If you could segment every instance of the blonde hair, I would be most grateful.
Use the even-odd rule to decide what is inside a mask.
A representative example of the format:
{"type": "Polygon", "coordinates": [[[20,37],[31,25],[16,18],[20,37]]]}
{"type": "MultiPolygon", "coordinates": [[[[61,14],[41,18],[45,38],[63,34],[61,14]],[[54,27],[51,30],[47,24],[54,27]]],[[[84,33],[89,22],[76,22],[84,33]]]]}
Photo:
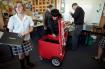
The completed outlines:
{"type": "Polygon", "coordinates": [[[14,8],[16,12],[17,4],[21,4],[23,8],[23,11],[27,10],[26,9],[25,5],[20,1],[17,1],[14,7],[14,8]]]}

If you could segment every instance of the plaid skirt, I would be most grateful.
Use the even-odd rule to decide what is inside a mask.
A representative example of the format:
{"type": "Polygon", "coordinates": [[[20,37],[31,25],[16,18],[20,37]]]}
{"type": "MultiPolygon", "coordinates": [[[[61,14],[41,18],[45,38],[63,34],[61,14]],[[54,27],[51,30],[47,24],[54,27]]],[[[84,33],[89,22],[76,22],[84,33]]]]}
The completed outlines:
{"type": "Polygon", "coordinates": [[[31,41],[24,41],[22,45],[20,46],[12,46],[12,49],[13,55],[25,54],[23,53],[30,52],[32,49],[32,45],[31,41]]]}
{"type": "Polygon", "coordinates": [[[98,46],[103,47],[101,48],[105,48],[105,37],[101,37],[103,38],[99,41],[98,46]]]}

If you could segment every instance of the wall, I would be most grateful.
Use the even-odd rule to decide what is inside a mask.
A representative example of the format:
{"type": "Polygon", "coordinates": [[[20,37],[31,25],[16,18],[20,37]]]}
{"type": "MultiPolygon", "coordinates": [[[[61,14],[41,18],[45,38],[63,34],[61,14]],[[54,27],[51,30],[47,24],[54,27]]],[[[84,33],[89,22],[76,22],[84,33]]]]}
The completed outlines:
{"type": "Polygon", "coordinates": [[[95,23],[99,24],[102,12],[103,8],[103,7],[105,0],[65,0],[65,9],[64,18],[65,20],[69,19],[70,21],[71,17],[72,16],[68,16],[70,15],[70,11],[74,12],[73,11],[71,5],[73,5],[71,4],[75,2],[78,3],[78,5],[82,7],[84,9],[85,13],[85,23],[91,25],[89,24],[95,23]]]}

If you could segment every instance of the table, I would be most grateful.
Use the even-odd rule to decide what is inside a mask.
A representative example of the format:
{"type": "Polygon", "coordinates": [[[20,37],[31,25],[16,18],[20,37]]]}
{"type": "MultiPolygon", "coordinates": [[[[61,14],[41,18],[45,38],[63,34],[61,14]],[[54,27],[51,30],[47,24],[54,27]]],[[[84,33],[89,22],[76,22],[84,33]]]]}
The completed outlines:
{"type": "Polygon", "coordinates": [[[34,23],[34,27],[37,27],[45,25],[43,24],[43,20],[35,19],[33,19],[34,23]]]}

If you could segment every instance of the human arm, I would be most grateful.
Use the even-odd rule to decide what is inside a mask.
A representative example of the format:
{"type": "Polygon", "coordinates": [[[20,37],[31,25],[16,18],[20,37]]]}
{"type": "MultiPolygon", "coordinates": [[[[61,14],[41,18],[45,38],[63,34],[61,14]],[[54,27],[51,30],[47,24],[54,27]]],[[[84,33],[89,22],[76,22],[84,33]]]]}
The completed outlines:
{"type": "Polygon", "coordinates": [[[23,36],[29,34],[33,31],[33,27],[31,25],[29,29],[27,32],[22,32],[19,34],[23,36]]]}
{"type": "Polygon", "coordinates": [[[77,18],[79,14],[79,9],[76,9],[74,13],[70,12],[70,13],[73,18],[77,18]]]}
{"type": "Polygon", "coordinates": [[[14,22],[13,21],[13,17],[10,17],[8,22],[7,27],[9,30],[9,32],[13,32],[14,22]]]}

